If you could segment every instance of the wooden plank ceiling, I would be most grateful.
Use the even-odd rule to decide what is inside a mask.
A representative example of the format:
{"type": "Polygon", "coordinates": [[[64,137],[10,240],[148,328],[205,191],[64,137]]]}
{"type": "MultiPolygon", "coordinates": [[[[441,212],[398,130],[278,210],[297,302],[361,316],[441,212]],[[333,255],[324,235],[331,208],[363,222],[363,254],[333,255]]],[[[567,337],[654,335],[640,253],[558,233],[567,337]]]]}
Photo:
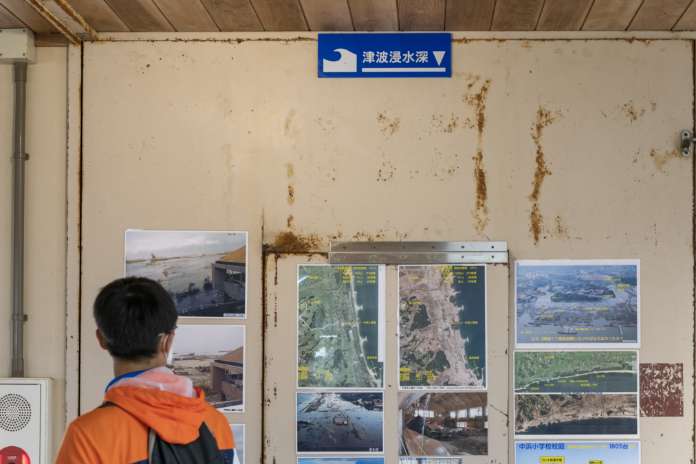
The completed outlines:
{"type": "MultiPolygon", "coordinates": [[[[575,31],[579,30],[604,31],[696,30],[696,0],[66,0],[97,32],[168,32],[259,31],[388,31],[441,30],[484,31],[575,31]]],[[[49,23],[40,16],[26,0],[0,0],[0,27],[27,27],[40,34],[55,32],[49,23]]]]}

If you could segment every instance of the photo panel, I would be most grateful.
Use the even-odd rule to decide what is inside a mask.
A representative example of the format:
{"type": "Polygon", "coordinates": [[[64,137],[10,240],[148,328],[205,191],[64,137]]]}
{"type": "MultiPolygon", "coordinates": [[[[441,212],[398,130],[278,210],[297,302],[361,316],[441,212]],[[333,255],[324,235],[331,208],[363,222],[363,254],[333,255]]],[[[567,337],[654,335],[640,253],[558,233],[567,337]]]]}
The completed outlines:
{"type": "Polygon", "coordinates": [[[568,393],[591,394],[638,393],[638,351],[516,351],[514,355],[514,393],[519,394],[568,393]]]}
{"type": "Polygon", "coordinates": [[[584,441],[580,442],[574,441],[542,442],[519,441],[515,442],[515,464],[553,464],[557,463],[568,464],[640,464],[640,443],[636,441],[584,441]]]}
{"type": "Polygon", "coordinates": [[[176,305],[179,316],[246,318],[247,260],[247,232],[189,231],[127,230],[125,236],[125,276],[147,277],[160,283],[170,294],[176,305]]]}
{"type": "Polygon", "coordinates": [[[244,456],[245,442],[245,424],[230,424],[234,438],[235,442],[235,456],[236,462],[233,464],[245,464],[244,456]]]}
{"type": "Polygon", "coordinates": [[[514,398],[515,418],[515,433],[516,437],[560,439],[559,436],[585,438],[613,436],[620,437],[638,437],[638,394],[515,394],[514,398]]]}
{"type": "Polygon", "coordinates": [[[174,373],[190,378],[194,386],[202,389],[208,402],[222,412],[244,412],[244,406],[245,327],[239,325],[207,324],[203,325],[189,324],[177,327],[169,362],[174,373]]]}
{"type": "Polygon", "coordinates": [[[516,347],[520,349],[552,348],[637,348],[639,344],[640,285],[639,283],[639,260],[549,260],[543,261],[519,260],[515,266],[515,315],[516,347]]]}
{"type": "Polygon", "coordinates": [[[400,457],[427,457],[436,458],[455,457],[467,455],[488,455],[488,419],[487,392],[442,392],[402,391],[398,393],[400,438],[400,457]]]}
{"type": "Polygon", "coordinates": [[[301,457],[297,459],[297,464],[385,464],[385,461],[383,457],[301,457]]]}
{"type": "Polygon", "coordinates": [[[384,267],[376,265],[298,265],[298,271],[297,388],[328,389],[378,389],[383,387],[384,367],[384,267]]]}
{"type": "Polygon", "coordinates": [[[486,330],[486,265],[411,265],[398,267],[399,282],[399,389],[461,389],[484,390],[486,386],[486,353],[487,349],[486,330]]]}
{"type": "Polygon", "coordinates": [[[400,457],[399,464],[464,464],[464,460],[461,458],[443,458],[425,457],[427,458],[419,457],[400,457]]]}
{"type": "Polygon", "coordinates": [[[297,392],[296,405],[297,453],[324,453],[328,454],[347,453],[382,453],[384,449],[383,443],[384,427],[383,392],[356,392],[342,391],[338,392],[297,392]]]}

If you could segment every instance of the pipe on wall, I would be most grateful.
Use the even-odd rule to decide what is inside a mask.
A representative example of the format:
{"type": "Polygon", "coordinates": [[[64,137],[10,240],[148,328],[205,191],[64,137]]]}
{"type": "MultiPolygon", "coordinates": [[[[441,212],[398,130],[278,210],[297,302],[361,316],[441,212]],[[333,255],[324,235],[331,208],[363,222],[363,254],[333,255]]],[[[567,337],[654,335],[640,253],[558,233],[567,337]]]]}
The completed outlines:
{"type": "Polygon", "coordinates": [[[27,62],[18,62],[13,64],[14,86],[13,150],[13,195],[12,218],[12,349],[12,377],[24,377],[24,323],[25,319],[24,308],[24,227],[25,195],[25,165],[27,158],[25,147],[25,125],[27,62]]]}

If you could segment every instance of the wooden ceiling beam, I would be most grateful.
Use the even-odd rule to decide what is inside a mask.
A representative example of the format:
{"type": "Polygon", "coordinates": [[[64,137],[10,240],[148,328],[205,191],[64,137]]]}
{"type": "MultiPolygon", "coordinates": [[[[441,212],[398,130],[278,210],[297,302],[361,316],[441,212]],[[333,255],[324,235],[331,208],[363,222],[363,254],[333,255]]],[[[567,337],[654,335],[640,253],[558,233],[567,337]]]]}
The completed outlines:
{"type": "Polygon", "coordinates": [[[251,4],[250,0],[202,0],[202,2],[221,31],[262,31],[263,29],[261,22],[251,4]]]}
{"type": "Polygon", "coordinates": [[[310,30],[315,31],[350,31],[354,30],[350,11],[347,0],[300,0],[310,30]]]}
{"type": "Polygon", "coordinates": [[[252,0],[252,4],[260,19],[265,30],[270,31],[304,31],[308,30],[308,26],[302,10],[298,0],[252,0]]]}
{"type": "Polygon", "coordinates": [[[362,31],[394,31],[399,29],[397,6],[397,0],[348,0],[348,2],[355,30],[362,31]]]}
{"type": "Polygon", "coordinates": [[[525,30],[535,30],[538,23],[543,5],[543,0],[497,0],[493,17],[492,30],[504,31],[525,30]]]}
{"type": "Polygon", "coordinates": [[[47,21],[25,0],[0,0],[0,5],[1,5],[14,16],[20,20],[24,25],[36,33],[51,33],[56,31],[52,25],[47,21]]]}
{"type": "Polygon", "coordinates": [[[592,0],[546,0],[537,26],[537,30],[550,31],[576,31],[581,29],[592,5],[592,0]]]}
{"type": "Polygon", "coordinates": [[[90,38],[90,39],[95,41],[98,40],[98,34],[96,30],[89,24],[81,14],[77,12],[67,0],[53,0],[65,13],[81,27],[90,38]]]}
{"type": "Polygon", "coordinates": [[[643,0],[595,0],[593,5],[583,27],[583,30],[596,31],[605,31],[626,30],[636,13],[643,0]]]}
{"type": "Polygon", "coordinates": [[[45,20],[49,22],[53,27],[66,37],[67,40],[74,45],[78,45],[81,43],[81,39],[57,17],[39,0],[27,0],[45,20]]]}
{"type": "Polygon", "coordinates": [[[203,32],[220,31],[216,23],[215,23],[206,9],[199,0],[154,0],[162,13],[174,27],[176,31],[183,32],[203,32]]]}
{"type": "Polygon", "coordinates": [[[109,5],[112,9],[128,27],[131,31],[138,32],[169,32],[174,31],[173,27],[152,0],[106,0],[109,5]]]}
{"type": "Polygon", "coordinates": [[[492,21],[495,4],[495,0],[461,0],[457,1],[448,1],[446,7],[445,29],[455,31],[459,30],[464,31],[486,31],[490,29],[492,21]]]}
{"type": "Polygon", "coordinates": [[[636,14],[628,29],[631,30],[671,30],[684,13],[689,6],[691,2],[690,0],[645,0],[636,14]]]}
{"type": "Polygon", "coordinates": [[[432,31],[443,30],[445,25],[445,0],[398,0],[397,4],[400,30],[405,31],[432,31]]]}
{"type": "Polygon", "coordinates": [[[87,22],[100,32],[125,32],[130,31],[128,27],[107,3],[103,0],[69,0],[70,4],[82,15],[87,22]]]}

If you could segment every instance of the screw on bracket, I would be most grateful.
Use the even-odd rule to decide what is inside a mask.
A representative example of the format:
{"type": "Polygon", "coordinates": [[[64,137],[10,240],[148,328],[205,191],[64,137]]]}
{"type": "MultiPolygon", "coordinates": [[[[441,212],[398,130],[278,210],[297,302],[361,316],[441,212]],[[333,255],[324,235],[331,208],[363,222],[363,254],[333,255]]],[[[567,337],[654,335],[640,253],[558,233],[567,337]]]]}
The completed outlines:
{"type": "Polygon", "coordinates": [[[692,131],[688,130],[682,130],[680,134],[681,142],[680,147],[682,156],[687,157],[690,155],[692,146],[696,143],[696,139],[692,131]]]}

